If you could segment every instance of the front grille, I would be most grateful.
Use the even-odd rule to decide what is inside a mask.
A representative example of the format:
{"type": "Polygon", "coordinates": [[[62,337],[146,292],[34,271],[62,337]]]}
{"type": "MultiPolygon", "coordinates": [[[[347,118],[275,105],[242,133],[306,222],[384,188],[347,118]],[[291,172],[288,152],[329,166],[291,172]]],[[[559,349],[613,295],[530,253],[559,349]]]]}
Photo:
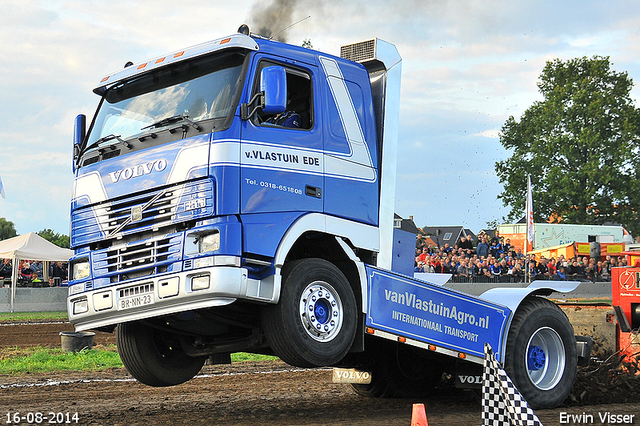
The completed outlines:
{"type": "Polygon", "coordinates": [[[200,219],[214,214],[214,205],[213,183],[209,178],[190,182],[132,195],[101,204],[76,210],[72,215],[72,243],[74,247],[102,240],[126,237],[140,235],[149,231],[156,232],[180,222],[200,219]]]}
{"type": "Polygon", "coordinates": [[[162,238],[154,240],[153,239],[112,247],[102,251],[103,255],[93,256],[97,260],[96,265],[103,265],[97,271],[99,275],[109,275],[111,283],[167,272],[167,265],[178,259],[181,245],[181,239],[162,238]]]}

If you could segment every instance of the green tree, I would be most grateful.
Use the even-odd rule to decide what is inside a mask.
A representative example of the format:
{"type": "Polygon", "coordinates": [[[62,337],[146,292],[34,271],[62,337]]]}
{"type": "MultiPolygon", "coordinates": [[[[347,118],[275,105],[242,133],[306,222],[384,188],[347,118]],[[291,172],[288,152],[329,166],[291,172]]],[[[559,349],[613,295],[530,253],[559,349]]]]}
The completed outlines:
{"type": "Polygon", "coordinates": [[[37,232],[37,234],[50,242],[60,247],[65,248],[70,248],[70,240],[69,236],[55,232],[52,230],[47,228],[37,232]]]}
{"type": "Polygon", "coordinates": [[[304,39],[301,46],[304,48],[311,49],[313,49],[313,45],[312,44],[311,39],[304,39]]]}
{"type": "Polygon", "coordinates": [[[14,223],[5,219],[6,218],[0,218],[0,240],[3,240],[11,238],[12,238],[18,235],[15,229],[14,223]]]}
{"type": "Polygon", "coordinates": [[[640,204],[640,141],[640,113],[629,95],[634,83],[625,72],[613,72],[608,57],[597,57],[580,58],[564,61],[558,59],[547,62],[539,79],[538,88],[544,99],[535,103],[526,110],[519,121],[510,116],[502,128],[500,142],[511,154],[511,158],[495,163],[495,170],[505,190],[497,197],[511,209],[508,219],[512,221],[524,216],[527,175],[531,175],[535,221],[547,221],[580,224],[602,224],[606,222],[618,222],[636,236],[640,231],[639,210],[640,204]]]}

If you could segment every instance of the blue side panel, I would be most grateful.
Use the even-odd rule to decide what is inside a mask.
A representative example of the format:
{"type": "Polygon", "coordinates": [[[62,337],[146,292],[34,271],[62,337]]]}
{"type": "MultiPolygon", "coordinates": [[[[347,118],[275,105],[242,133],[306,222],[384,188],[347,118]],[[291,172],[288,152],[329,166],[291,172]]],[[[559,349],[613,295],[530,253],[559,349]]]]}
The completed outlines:
{"type": "MultiPolygon", "coordinates": [[[[342,64],[341,69],[346,79],[345,84],[351,99],[351,102],[359,121],[365,142],[367,145],[371,159],[371,164],[376,167],[378,163],[376,145],[376,132],[375,127],[373,105],[371,101],[371,89],[366,71],[361,70],[342,64]],[[358,79],[364,84],[358,84],[348,80],[349,78],[358,79]]],[[[348,143],[340,110],[333,96],[327,96],[328,101],[326,106],[327,128],[330,136],[326,138],[325,145],[326,151],[341,154],[350,154],[350,149],[348,143]]],[[[344,109],[345,105],[340,107],[344,109]]]]}
{"type": "Polygon", "coordinates": [[[243,167],[241,177],[241,213],[250,213],[294,211],[306,212],[315,211],[322,211],[323,204],[321,196],[315,197],[307,194],[308,188],[319,188],[322,195],[323,180],[322,176],[288,171],[282,171],[243,167]]]}
{"type": "Polygon", "coordinates": [[[480,357],[484,357],[484,342],[490,343],[497,357],[500,361],[501,356],[503,332],[511,313],[508,308],[475,297],[394,274],[390,272],[366,266],[369,290],[367,326],[457,351],[468,353],[480,357]]]}
{"type": "Polygon", "coordinates": [[[325,182],[325,212],[340,217],[374,225],[378,225],[378,215],[379,211],[378,200],[378,181],[366,182],[342,178],[326,177],[325,182]]]}
{"type": "Polygon", "coordinates": [[[244,242],[244,251],[248,253],[269,257],[274,257],[279,243],[284,235],[291,225],[305,213],[299,212],[286,212],[284,213],[246,214],[241,216],[244,230],[243,236],[244,242]]]}
{"type": "Polygon", "coordinates": [[[394,242],[392,252],[392,264],[391,268],[394,272],[409,276],[413,276],[414,272],[415,252],[416,235],[412,233],[394,227],[393,236],[394,242]]]}
{"type": "Polygon", "coordinates": [[[238,214],[239,210],[239,193],[240,169],[238,165],[233,166],[221,165],[212,165],[209,172],[216,184],[215,198],[216,214],[223,215],[227,215],[238,214]]]}
{"type": "Polygon", "coordinates": [[[323,69],[327,74],[323,85],[325,101],[323,106],[326,119],[324,124],[325,130],[325,213],[336,216],[374,225],[378,224],[379,199],[377,141],[369,77],[365,69],[360,65],[338,61],[334,63],[328,60],[321,60],[324,64],[323,69]]]}
{"type": "Polygon", "coordinates": [[[227,130],[212,133],[212,138],[209,157],[209,174],[216,183],[215,206],[217,215],[230,215],[239,213],[240,205],[240,135],[241,127],[240,120],[236,117],[227,130]]]}

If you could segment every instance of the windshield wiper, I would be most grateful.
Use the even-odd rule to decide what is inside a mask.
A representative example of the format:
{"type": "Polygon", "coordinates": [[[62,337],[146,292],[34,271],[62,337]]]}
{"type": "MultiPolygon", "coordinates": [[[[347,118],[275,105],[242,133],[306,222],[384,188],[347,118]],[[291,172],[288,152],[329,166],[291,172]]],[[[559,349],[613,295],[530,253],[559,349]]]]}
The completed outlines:
{"type": "Polygon", "coordinates": [[[112,142],[100,147],[101,148],[118,143],[122,144],[129,149],[133,146],[128,142],[122,139],[120,135],[110,134],[99,139],[87,146],[83,149],[82,154],[92,149],[97,147],[101,144],[105,142],[114,141],[112,142]]]}
{"type": "MultiPolygon", "coordinates": [[[[140,128],[143,130],[168,126],[174,124],[185,122],[197,130],[202,132],[202,127],[197,124],[190,119],[188,115],[184,114],[175,115],[170,117],[165,118],[150,125],[140,128]]],[[[183,125],[181,124],[175,127],[180,127],[183,125]]]]}

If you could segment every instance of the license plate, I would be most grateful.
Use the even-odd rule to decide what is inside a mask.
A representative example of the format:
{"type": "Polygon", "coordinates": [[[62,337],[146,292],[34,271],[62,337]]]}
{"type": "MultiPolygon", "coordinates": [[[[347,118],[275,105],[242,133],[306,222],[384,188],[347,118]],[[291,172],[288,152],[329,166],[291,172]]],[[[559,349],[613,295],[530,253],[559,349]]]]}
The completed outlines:
{"type": "Polygon", "coordinates": [[[153,293],[149,293],[147,294],[137,295],[135,296],[123,298],[119,300],[118,307],[119,310],[124,310],[138,307],[153,304],[154,302],[153,293]]]}

